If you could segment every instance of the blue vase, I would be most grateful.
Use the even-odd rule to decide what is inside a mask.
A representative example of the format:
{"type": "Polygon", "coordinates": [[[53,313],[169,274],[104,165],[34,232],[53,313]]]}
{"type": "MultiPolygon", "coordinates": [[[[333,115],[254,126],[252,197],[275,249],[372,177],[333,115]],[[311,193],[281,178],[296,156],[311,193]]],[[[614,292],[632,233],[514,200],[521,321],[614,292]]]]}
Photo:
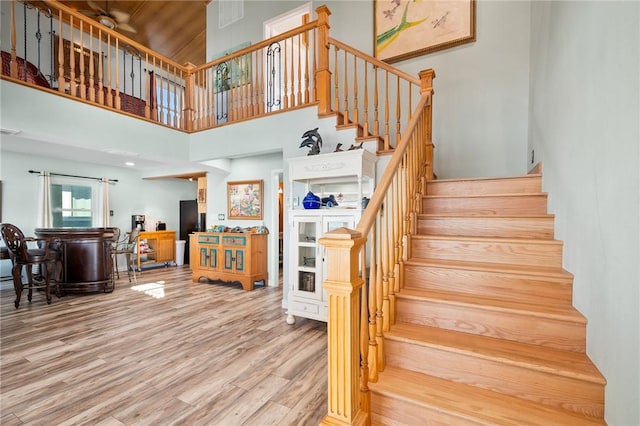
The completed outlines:
{"type": "Polygon", "coordinates": [[[307,193],[307,194],[304,198],[302,203],[304,208],[307,209],[319,209],[321,205],[321,202],[319,197],[314,194],[311,191],[307,193]]]}

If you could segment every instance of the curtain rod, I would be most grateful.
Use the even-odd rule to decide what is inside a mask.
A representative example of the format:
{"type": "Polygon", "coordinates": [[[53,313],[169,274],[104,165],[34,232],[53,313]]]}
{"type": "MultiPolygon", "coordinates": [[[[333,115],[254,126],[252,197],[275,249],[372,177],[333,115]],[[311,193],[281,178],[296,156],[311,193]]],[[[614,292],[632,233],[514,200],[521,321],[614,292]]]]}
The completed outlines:
{"type": "MultiPolygon", "coordinates": [[[[101,178],[73,175],[50,172],[50,175],[60,176],[67,177],[90,179],[101,181],[103,179],[101,178]]],[[[28,170],[29,173],[34,174],[39,174],[42,172],[33,170],[28,170]]],[[[118,180],[116,179],[108,179],[109,182],[118,182],[118,180]]]]}

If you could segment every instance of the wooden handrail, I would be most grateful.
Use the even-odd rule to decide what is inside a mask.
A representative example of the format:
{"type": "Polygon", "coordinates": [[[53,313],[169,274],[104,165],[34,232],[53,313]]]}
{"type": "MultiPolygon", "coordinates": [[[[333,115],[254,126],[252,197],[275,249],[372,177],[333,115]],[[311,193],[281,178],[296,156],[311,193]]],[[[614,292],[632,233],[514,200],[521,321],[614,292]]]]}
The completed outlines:
{"type": "Polygon", "coordinates": [[[52,9],[52,11],[57,10],[63,11],[77,19],[78,23],[83,22],[101,30],[103,34],[108,34],[115,39],[123,40],[128,45],[133,47],[139,51],[161,59],[162,61],[178,68],[184,68],[184,66],[159,53],[152,50],[120,33],[110,29],[107,27],[92,19],[88,18],[84,15],[54,0],[40,0],[52,9]]]}
{"type": "Polygon", "coordinates": [[[421,84],[419,79],[411,75],[393,67],[388,64],[373,57],[361,51],[332,38],[329,38],[329,43],[357,57],[366,61],[375,66],[399,77],[409,82],[419,86],[421,84]]]}

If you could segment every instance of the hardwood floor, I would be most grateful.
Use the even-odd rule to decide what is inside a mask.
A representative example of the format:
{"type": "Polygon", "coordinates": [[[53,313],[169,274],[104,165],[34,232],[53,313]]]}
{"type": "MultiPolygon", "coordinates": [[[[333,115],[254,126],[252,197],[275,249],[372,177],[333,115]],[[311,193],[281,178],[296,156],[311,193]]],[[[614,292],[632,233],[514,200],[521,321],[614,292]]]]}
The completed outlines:
{"type": "Polygon", "coordinates": [[[0,293],[1,323],[0,420],[1,425],[27,424],[156,425],[269,425],[318,424],[326,413],[327,374],[326,323],[298,318],[294,326],[287,325],[281,304],[282,288],[258,287],[252,292],[244,292],[239,284],[192,283],[189,269],[186,265],[145,271],[138,276],[138,286],[134,288],[122,274],[112,294],[68,295],[60,299],[54,296],[52,304],[47,306],[43,293],[35,293],[30,304],[25,293],[19,309],[13,308],[14,290],[4,282],[0,293]]]}

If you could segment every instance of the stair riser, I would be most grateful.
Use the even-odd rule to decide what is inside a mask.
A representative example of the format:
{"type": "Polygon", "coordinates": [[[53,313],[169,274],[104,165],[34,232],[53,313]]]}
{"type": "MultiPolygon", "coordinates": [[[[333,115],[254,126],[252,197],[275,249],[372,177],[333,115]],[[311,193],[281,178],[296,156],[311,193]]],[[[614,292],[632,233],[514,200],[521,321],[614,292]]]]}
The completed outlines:
{"type": "Polygon", "coordinates": [[[483,296],[510,301],[547,305],[551,304],[568,306],[572,306],[572,281],[568,279],[537,279],[510,274],[496,272],[478,271],[405,264],[404,271],[405,287],[411,287],[429,290],[444,290],[463,294],[483,296]]]}
{"type": "Polygon", "coordinates": [[[526,312],[491,310],[478,306],[444,303],[442,301],[425,299],[419,300],[402,298],[401,293],[396,296],[396,322],[406,322],[474,334],[539,345],[559,349],[583,352],[585,348],[586,328],[584,323],[580,322],[565,321],[554,318],[542,317],[531,317],[530,313],[526,312]]]}
{"type": "Polygon", "coordinates": [[[468,180],[456,181],[429,181],[427,185],[427,195],[467,195],[500,194],[531,193],[541,192],[542,188],[540,175],[533,177],[520,177],[505,179],[468,180]]]}
{"type": "Polygon", "coordinates": [[[445,426],[488,426],[493,424],[463,418],[458,416],[454,413],[445,412],[441,410],[416,404],[372,391],[371,396],[371,418],[372,424],[401,426],[406,425],[445,426]]]}
{"type": "Polygon", "coordinates": [[[489,241],[433,239],[412,237],[411,249],[411,256],[420,259],[436,259],[493,263],[503,263],[517,265],[523,265],[557,267],[562,267],[562,243],[554,243],[539,244],[523,241],[489,241]]]}
{"type": "Polygon", "coordinates": [[[459,197],[424,197],[422,204],[422,213],[427,214],[458,214],[481,215],[542,215],[547,213],[547,198],[546,194],[538,194],[536,195],[509,196],[459,197]]]}
{"type": "Polygon", "coordinates": [[[537,238],[551,240],[554,236],[554,217],[542,218],[523,218],[479,217],[469,216],[461,218],[419,218],[417,225],[418,234],[425,235],[448,236],[491,237],[514,238],[537,238]]]}
{"type": "Polygon", "coordinates": [[[604,386],[531,369],[494,360],[483,359],[472,354],[462,353],[390,339],[386,339],[385,354],[387,364],[461,383],[467,384],[555,407],[592,416],[604,416],[604,386]]]}

